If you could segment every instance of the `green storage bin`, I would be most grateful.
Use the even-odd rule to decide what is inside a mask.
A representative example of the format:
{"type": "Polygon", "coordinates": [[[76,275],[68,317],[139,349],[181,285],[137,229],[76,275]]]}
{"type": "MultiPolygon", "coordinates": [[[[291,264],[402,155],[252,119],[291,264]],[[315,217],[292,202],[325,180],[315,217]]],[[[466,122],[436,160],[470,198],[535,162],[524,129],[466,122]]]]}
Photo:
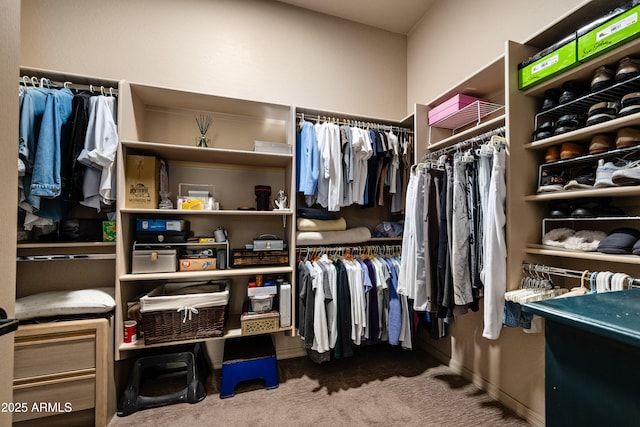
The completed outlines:
{"type": "Polygon", "coordinates": [[[519,89],[526,89],[544,81],[569,69],[578,64],[576,48],[576,34],[574,33],[550,47],[545,49],[518,65],[519,89]]]}
{"type": "Polygon", "coordinates": [[[578,61],[583,62],[587,61],[593,57],[605,52],[630,40],[640,35],[640,22],[639,18],[640,10],[640,2],[636,1],[626,6],[614,10],[607,15],[578,30],[578,37],[577,41],[578,45],[578,61]]]}

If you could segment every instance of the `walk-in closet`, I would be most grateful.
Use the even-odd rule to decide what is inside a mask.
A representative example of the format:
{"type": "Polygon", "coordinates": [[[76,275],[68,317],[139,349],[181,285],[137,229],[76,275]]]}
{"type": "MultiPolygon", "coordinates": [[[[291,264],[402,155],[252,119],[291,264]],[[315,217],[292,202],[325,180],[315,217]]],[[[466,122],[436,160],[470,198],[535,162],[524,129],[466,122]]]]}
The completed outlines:
{"type": "Polygon", "coordinates": [[[632,426],[639,415],[633,362],[640,353],[640,150],[640,4],[634,0],[542,0],[534,5],[511,1],[403,0],[398,2],[270,0],[156,1],[7,0],[0,7],[2,68],[0,82],[3,187],[0,303],[2,363],[0,370],[0,425],[28,426],[229,425],[423,425],[567,426],[592,422],[632,426]]]}

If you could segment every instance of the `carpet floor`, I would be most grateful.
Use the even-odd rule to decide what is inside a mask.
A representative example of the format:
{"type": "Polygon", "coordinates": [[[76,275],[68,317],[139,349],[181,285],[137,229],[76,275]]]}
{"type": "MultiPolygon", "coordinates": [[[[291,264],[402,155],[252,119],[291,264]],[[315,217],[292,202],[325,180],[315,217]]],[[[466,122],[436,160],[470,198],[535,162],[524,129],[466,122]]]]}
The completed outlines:
{"type": "MultiPolygon", "coordinates": [[[[247,381],[237,385],[234,397],[219,399],[220,370],[214,371],[207,381],[207,398],[196,404],[183,403],[141,410],[125,417],[114,416],[108,427],[211,426],[412,426],[462,427],[467,426],[528,426],[528,423],[468,381],[420,350],[408,351],[385,345],[357,349],[354,357],[317,364],[305,357],[278,361],[279,388],[265,390],[263,380],[247,381]]],[[[154,389],[153,383],[145,383],[145,388],[154,389]]],[[[145,391],[143,395],[153,395],[152,391],[145,391]]],[[[169,382],[163,381],[161,387],[166,387],[169,382]]]]}

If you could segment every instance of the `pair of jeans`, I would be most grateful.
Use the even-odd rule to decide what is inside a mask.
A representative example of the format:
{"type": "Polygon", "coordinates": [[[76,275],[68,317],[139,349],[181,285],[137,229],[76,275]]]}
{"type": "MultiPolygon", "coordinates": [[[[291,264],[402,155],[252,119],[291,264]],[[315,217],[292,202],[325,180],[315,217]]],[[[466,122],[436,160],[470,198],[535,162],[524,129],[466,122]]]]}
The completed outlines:
{"type": "Polygon", "coordinates": [[[44,112],[42,118],[33,168],[30,187],[33,207],[37,210],[39,216],[52,219],[60,219],[64,217],[62,203],[45,203],[42,207],[40,198],[54,199],[60,196],[62,187],[61,178],[61,144],[68,144],[70,132],[70,117],[72,109],[73,94],[68,88],[52,90],[47,94],[44,112]]]}
{"type": "Polygon", "coordinates": [[[466,172],[466,164],[462,159],[462,155],[458,153],[454,156],[453,173],[453,191],[451,247],[451,267],[453,275],[454,303],[458,306],[466,305],[473,302],[473,297],[471,285],[470,256],[470,214],[468,205],[467,192],[469,189],[467,185],[466,172]]]}

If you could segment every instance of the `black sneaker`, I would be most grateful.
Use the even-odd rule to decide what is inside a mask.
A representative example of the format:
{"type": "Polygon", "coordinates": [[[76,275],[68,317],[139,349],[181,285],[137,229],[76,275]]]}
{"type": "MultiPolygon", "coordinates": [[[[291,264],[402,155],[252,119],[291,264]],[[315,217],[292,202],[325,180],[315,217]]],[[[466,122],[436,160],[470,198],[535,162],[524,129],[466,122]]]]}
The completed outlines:
{"type": "Polygon", "coordinates": [[[594,166],[587,167],[580,170],[575,178],[569,181],[563,188],[565,190],[588,189],[594,189],[596,168],[594,164],[594,166]]]}
{"type": "Polygon", "coordinates": [[[537,191],[539,193],[551,192],[558,191],[562,191],[567,183],[567,180],[565,171],[553,171],[543,170],[542,175],[540,179],[540,184],[537,191]]]}

